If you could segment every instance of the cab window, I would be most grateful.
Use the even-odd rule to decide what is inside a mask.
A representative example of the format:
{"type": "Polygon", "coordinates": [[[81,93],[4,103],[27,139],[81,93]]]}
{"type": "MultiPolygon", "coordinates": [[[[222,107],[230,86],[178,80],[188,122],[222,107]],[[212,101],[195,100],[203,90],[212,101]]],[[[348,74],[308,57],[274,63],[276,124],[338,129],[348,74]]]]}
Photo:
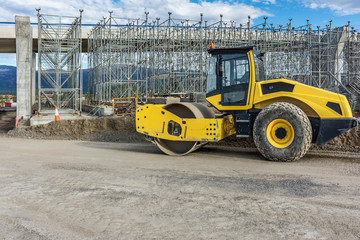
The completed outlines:
{"type": "Polygon", "coordinates": [[[239,84],[244,83],[248,83],[250,74],[249,73],[249,66],[248,62],[247,57],[245,58],[234,59],[228,60],[224,60],[223,65],[224,69],[223,70],[224,74],[223,79],[223,87],[239,84]]]}
{"type": "Polygon", "coordinates": [[[217,58],[216,56],[212,56],[210,59],[209,68],[208,67],[207,84],[207,93],[211,92],[215,90],[216,90],[216,85],[217,87],[216,81],[217,83],[216,68],[217,58]]]}
{"type": "Polygon", "coordinates": [[[249,63],[248,58],[246,53],[242,54],[230,54],[222,56],[222,65],[221,63],[222,71],[222,87],[223,91],[222,98],[222,105],[246,105],[247,95],[249,86],[250,76],[249,63]]]}

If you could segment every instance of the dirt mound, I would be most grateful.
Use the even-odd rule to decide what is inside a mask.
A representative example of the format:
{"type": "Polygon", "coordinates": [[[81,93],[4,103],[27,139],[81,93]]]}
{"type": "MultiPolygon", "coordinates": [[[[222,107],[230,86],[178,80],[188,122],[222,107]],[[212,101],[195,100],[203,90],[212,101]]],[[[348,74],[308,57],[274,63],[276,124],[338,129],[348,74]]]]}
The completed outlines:
{"type": "Polygon", "coordinates": [[[48,139],[53,140],[57,139],[72,140],[84,140],[112,142],[126,142],[143,141],[143,137],[135,131],[135,122],[133,118],[127,117],[99,117],[101,118],[72,120],[67,120],[55,121],[48,124],[32,126],[30,127],[14,129],[9,131],[7,135],[11,137],[21,137],[39,139],[48,139]]]}
{"type": "Polygon", "coordinates": [[[223,146],[237,147],[246,148],[256,148],[255,144],[252,138],[238,138],[234,135],[231,136],[226,138],[217,143],[211,143],[213,144],[223,146]]]}
{"type": "MultiPolygon", "coordinates": [[[[143,135],[137,133],[135,127],[135,122],[134,118],[128,117],[99,117],[101,118],[72,120],[64,120],[53,122],[48,124],[10,130],[7,135],[13,137],[20,137],[40,139],[53,139],[76,140],[98,141],[107,142],[141,142],[145,141],[143,135]]],[[[324,146],[318,146],[312,145],[311,149],[315,150],[336,151],[341,151],[360,152],[360,127],[357,127],[340,136],[337,137],[324,146]]],[[[221,146],[229,146],[247,148],[256,148],[252,138],[236,138],[235,136],[231,136],[217,143],[212,143],[221,146]]]]}
{"type": "Polygon", "coordinates": [[[15,124],[16,111],[10,111],[8,112],[0,112],[0,134],[4,134],[8,132],[10,130],[14,128],[15,124]]]}

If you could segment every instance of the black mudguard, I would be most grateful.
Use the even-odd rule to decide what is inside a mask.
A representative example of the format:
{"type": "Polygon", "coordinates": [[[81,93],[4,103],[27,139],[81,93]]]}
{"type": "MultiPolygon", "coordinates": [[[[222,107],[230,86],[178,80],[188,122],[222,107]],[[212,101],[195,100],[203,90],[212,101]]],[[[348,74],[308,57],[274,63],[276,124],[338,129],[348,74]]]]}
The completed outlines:
{"type": "MultiPolygon", "coordinates": [[[[322,118],[324,119],[317,119],[317,121],[311,120],[310,120],[314,129],[315,128],[314,123],[317,122],[318,128],[317,136],[314,136],[313,142],[320,146],[324,145],[331,140],[336,137],[354,127],[358,126],[359,124],[358,120],[356,118],[352,118],[326,119],[322,118]]],[[[313,133],[316,132],[313,129],[313,133]]]]}

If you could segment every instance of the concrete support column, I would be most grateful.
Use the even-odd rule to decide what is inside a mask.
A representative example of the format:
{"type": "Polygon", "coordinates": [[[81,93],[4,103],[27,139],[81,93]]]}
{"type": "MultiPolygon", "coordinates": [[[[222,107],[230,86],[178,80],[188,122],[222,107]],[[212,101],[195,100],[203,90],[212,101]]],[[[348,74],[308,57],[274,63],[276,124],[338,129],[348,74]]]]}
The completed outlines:
{"type": "Polygon", "coordinates": [[[344,50],[345,46],[345,43],[347,38],[347,34],[349,31],[348,27],[343,27],[343,28],[340,34],[341,34],[339,41],[337,44],[337,49],[335,55],[335,61],[334,72],[334,76],[336,76],[338,82],[336,84],[338,87],[339,83],[342,83],[341,73],[343,68],[343,63],[342,54],[344,50]]]}
{"type": "Polygon", "coordinates": [[[33,60],[32,41],[32,29],[30,25],[30,18],[26,16],[15,16],[16,45],[16,51],[17,73],[17,118],[20,119],[22,118],[26,120],[31,117],[32,95],[32,69],[33,65],[32,60],[33,60]]]}

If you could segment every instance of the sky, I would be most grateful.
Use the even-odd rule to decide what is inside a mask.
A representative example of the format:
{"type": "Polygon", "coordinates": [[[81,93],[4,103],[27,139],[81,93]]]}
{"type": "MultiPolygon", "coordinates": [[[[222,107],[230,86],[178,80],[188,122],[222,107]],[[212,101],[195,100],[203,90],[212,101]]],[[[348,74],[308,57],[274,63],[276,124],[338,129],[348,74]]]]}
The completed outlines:
{"type": "MultiPolygon", "coordinates": [[[[312,25],[323,26],[328,25],[330,19],[333,27],[346,25],[349,20],[356,29],[360,28],[360,0],[247,0],[238,1],[236,0],[208,0],[204,1],[192,0],[79,0],[55,0],[0,0],[0,13],[0,22],[14,22],[15,15],[19,15],[30,16],[32,22],[36,23],[37,20],[35,8],[41,8],[41,13],[46,14],[54,14],[64,16],[79,16],[79,9],[83,9],[83,23],[90,24],[95,24],[105,17],[109,16],[108,10],[113,11],[112,15],[121,18],[145,18],[144,12],[149,12],[149,19],[154,21],[157,17],[165,21],[168,17],[168,12],[171,12],[173,18],[200,21],[200,13],[202,13],[204,19],[210,23],[214,23],[220,20],[220,14],[222,14],[224,20],[231,20],[239,23],[243,23],[247,22],[248,16],[251,16],[252,24],[259,24],[264,22],[264,17],[266,17],[268,22],[283,24],[287,24],[292,18],[292,26],[299,26],[306,25],[306,20],[309,19],[312,25]]],[[[14,54],[0,54],[0,65],[11,65],[15,66],[15,58],[14,54]]],[[[8,26],[0,23],[0,27],[8,26]]]]}

